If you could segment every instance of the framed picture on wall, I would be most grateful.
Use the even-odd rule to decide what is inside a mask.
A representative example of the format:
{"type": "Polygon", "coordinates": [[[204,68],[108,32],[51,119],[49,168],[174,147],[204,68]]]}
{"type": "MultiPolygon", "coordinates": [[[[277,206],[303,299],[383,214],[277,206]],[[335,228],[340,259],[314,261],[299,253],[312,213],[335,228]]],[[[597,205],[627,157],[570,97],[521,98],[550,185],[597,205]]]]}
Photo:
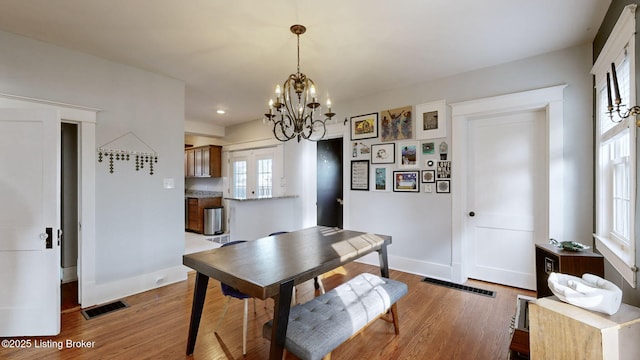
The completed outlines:
{"type": "Polygon", "coordinates": [[[404,107],[386,110],[381,111],[381,141],[385,142],[410,139],[414,139],[414,128],[412,110],[412,106],[404,106],[404,107]]]}
{"type": "Polygon", "coordinates": [[[422,170],[421,174],[422,176],[422,183],[434,183],[435,181],[435,170],[422,170]]]}
{"type": "Polygon", "coordinates": [[[378,138],[378,113],[371,113],[368,114],[351,117],[351,140],[356,140],[372,138],[378,138]]]}
{"type": "Polygon", "coordinates": [[[436,192],[439,193],[450,193],[450,181],[448,180],[437,180],[436,183],[436,192]]]}
{"type": "Polygon", "coordinates": [[[446,104],[445,100],[441,100],[419,105],[416,105],[416,139],[421,139],[442,138],[446,137],[446,104]]]}
{"type": "Polygon", "coordinates": [[[381,166],[373,165],[371,173],[371,181],[373,184],[372,191],[390,191],[391,186],[390,177],[390,172],[389,167],[385,166],[381,166]]]}
{"type": "Polygon", "coordinates": [[[420,192],[419,183],[419,171],[393,171],[393,192],[420,192]]]}
{"type": "Polygon", "coordinates": [[[383,144],[375,144],[371,145],[371,164],[391,164],[395,163],[395,143],[387,143],[383,144]]]}
{"type": "Polygon", "coordinates": [[[419,143],[411,141],[413,142],[404,142],[398,144],[398,168],[413,168],[418,167],[419,143]]]}
{"type": "Polygon", "coordinates": [[[352,160],[351,163],[351,190],[360,190],[369,191],[369,160],[352,160]]]}

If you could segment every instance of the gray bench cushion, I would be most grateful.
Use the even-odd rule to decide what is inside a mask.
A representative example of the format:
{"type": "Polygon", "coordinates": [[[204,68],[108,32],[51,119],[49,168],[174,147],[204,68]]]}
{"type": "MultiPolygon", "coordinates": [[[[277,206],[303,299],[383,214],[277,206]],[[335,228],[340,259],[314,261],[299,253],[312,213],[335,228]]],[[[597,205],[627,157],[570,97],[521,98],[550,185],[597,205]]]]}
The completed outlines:
{"type": "MultiPolygon", "coordinates": [[[[305,360],[318,360],[332,351],[376,318],[385,313],[396,301],[408,292],[406,284],[393,280],[376,276],[368,273],[363,273],[330,291],[313,299],[306,303],[297,305],[291,308],[285,345],[286,349],[298,357],[305,360]]],[[[263,334],[266,338],[270,338],[271,332],[271,320],[263,327],[263,334]]]]}

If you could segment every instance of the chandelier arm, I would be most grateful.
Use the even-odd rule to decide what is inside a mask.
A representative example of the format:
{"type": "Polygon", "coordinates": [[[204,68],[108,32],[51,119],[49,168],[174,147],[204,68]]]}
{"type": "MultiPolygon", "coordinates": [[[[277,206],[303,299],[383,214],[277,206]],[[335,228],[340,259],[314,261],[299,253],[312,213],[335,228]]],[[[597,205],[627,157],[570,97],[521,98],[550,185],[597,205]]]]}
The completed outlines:
{"type": "Polygon", "coordinates": [[[284,123],[283,131],[284,135],[289,139],[291,139],[295,137],[298,132],[297,129],[296,119],[291,117],[291,114],[285,114],[284,116],[287,120],[288,121],[284,123]],[[289,132],[289,134],[286,133],[287,129],[289,132]]]}
{"type": "Polygon", "coordinates": [[[311,116],[311,114],[307,114],[303,119],[304,126],[300,129],[300,134],[304,139],[308,140],[312,134],[313,132],[313,120],[311,116]],[[308,129],[308,134],[307,132],[308,129]]]}
{"type": "Polygon", "coordinates": [[[322,140],[326,134],[326,125],[325,120],[313,120],[310,126],[311,128],[320,129],[322,130],[322,133],[318,136],[314,138],[309,138],[312,134],[311,132],[309,135],[308,140],[316,142],[322,140]],[[320,127],[314,127],[314,123],[318,123],[322,126],[320,127]]]}
{"type": "Polygon", "coordinates": [[[273,133],[277,140],[284,142],[285,141],[291,140],[295,135],[293,131],[289,136],[286,132],[286,128],[290,128],[284,124],[284,120],[281,116],[281,120],[274,122],[273,131],[273,133]],[[277,131],[278,126],[279,127],[281,131],[280,132],[284,138],[279,135],[277,131]]]}
{"type": "Polygon", "coordinates": [[[290,115],[295,113],[292,104],[291,90],[290,81],[291,83],[293,76],[294,78],[294,74],[292,74],[289,78],[284,84],[283,89],[283,94],[288,94],[283,98],[286,111],[286,115],[289,120],[290,125],[294,125],[295,119],[295,117],[292,119],[290,115]]]}

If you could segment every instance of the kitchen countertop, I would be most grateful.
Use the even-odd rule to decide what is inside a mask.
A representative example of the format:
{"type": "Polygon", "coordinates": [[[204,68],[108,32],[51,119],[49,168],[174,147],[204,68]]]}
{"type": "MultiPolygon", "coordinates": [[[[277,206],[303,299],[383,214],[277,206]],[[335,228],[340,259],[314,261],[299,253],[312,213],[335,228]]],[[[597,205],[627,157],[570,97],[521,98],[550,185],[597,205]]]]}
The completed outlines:
{"type": "Polygon", "coordinates": [[[255,201],[260,200],[279,199],[296,198],[299,196],[297,195],[283,195],[279,196],[262,197],[254,198],[237,198],[227,197],[223,198],[226,200],[243,201],[255,201]]]}
{"type": "Polygon", "coordinates": [[[188,190],[186,191],[185,192],[185,198],[209,198],[222,197],[222,192],[212,191],[189,190],[188,190]]]}

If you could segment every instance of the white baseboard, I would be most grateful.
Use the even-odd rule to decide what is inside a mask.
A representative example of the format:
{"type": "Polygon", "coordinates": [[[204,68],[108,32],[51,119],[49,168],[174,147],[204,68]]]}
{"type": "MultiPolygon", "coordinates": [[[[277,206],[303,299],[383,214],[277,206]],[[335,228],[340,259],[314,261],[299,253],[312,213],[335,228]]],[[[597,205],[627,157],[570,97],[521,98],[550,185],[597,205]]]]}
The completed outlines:
{"type": "Polygon", "coordinates": [[[183,265],[163,269],[152,273],[142,274],[138,276],[117,281],[101,284],[90,283],[82,282],[81,307],[84,308],[120,299],[125,297],[185,280],[187,279],[187,271],[183,265]]]}
{"type": "Polygon", "coordinates": [[[73,267],[61,268],[61,281],[62,283],[66,283],[78,280],[77,273],[77,266],[71,266],[73,267]]]}
{"type": "MultiPolygon", "coordinates": [[[[421,261],[392,255],[388,255],[389,269],[396,270],[422,276],[435,278],[448,281],[452,281],[452,267],[447,265],[421,261]]],[[[379,266],[379,258],[377,252],[365,256],[356,260],[358,262],[365,263],[370,265],[379,266]]]]}

